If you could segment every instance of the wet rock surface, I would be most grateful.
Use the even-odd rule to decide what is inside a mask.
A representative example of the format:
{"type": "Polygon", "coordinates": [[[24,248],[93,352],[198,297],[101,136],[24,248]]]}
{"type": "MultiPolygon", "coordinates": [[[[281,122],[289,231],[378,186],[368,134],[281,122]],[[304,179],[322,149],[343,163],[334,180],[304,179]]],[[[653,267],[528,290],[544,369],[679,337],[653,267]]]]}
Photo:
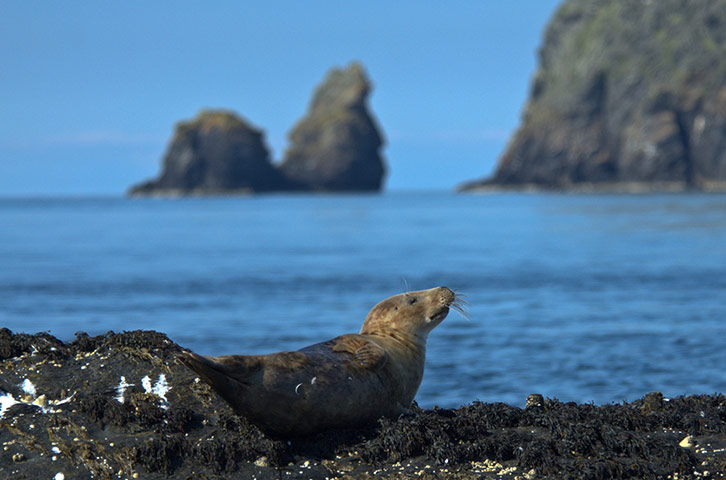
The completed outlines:
{"type": "Polygon", "coordinates": [[[464,190],[505,189],[542,189],[596,191],[638,191],[726,190],[726,1],[697,0],[690,2],[675,0],[644,1],[636,0],[568,0],[561,5],[547,27],[539,54],[539,64],[520,126],[498,163],[492,178],[462,186],[464,190]]]}
{"type": "Polygon", "coordinates": [[[65,479],[162,478],[271,478],[522,478],[725,478],[726,473],[726,396],[719,394],[666,399],[656,392],[632,403],[600,406],[560,402],[531,394],[524,409],[502,404],[473,403],[456,409],[412,409],[410,414],[397,419],[383,419],[368,429],[331,431],[308,438],[270,438],[238,416],[189,370],[175,360],[181,348],[160,332],[138,331],[92,337],[79,332],[75,340],[66,344],[47,334],[15,334],[0,328],[0,478],[53,478],[60,472],[65,479]]]}

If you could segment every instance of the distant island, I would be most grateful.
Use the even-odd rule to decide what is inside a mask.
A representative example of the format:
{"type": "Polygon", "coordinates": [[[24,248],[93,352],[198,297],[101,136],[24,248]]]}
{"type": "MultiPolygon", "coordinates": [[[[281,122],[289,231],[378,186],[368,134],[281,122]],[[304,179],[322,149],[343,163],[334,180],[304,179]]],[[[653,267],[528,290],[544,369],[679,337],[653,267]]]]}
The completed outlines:
{"type": "Polygon", "coordinates": [[[539,56],[539,65],[520,126],[500,160],[492,177],[460,186],[461,191],[521,189],[616,191],[651,191],[726,190],[726,0],[696,0],[688,2],[677,0],[615,0],[607,2],[596,0],[568,0],[561,5],[546,30],[539,56]]]}
{"type": "Polygon", "coordinates": [[[367,106],[367,97],[372,87],[360,63],[353,63],[344,69],[333,69],[316,89],[307,114],[298,122],[289,135],[291,143],[280,165],[273,164],[264,141],[264,133],[230,110],[205,110],[192,120],[179,123],[163,160],[162,171],[158,178],[141,183],[130,188],[128,193],[132,196],[150,196],[211,195],[293,191],[304,192],[377,191],[381,189],[386,170],[380,151],[383,144],[383,138],[367,106]]]}

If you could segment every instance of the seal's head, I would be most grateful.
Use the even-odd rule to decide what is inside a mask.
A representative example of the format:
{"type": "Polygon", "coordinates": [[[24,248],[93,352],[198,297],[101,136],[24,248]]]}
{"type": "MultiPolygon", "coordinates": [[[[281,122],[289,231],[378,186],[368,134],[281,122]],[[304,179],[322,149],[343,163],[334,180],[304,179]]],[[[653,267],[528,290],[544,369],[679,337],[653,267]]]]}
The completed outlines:
{"type": "Polygon", "coordinates": [[[369,313],[364,323],[360,333],[369,335],[384,336],[404,335],[424,342],[431,330],[441,323],[447,315],[450,307],[460,309],[457,303],[457,296],[451,289],[442,286],[426,290],[403,293],[384,300],[375,306],[369,313]]]}

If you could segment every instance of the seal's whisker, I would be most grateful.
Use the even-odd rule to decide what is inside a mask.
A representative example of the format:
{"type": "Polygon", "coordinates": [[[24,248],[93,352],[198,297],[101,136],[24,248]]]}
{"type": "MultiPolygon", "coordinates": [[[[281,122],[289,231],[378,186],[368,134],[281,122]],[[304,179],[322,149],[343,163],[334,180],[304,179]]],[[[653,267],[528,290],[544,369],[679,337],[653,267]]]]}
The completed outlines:
{"type": "Polygon", "coordinates": [[[466,298],[466,295],[462,293],[461,294],[458,290],[454,289],[453,291],[457,299],[462,299],[466,298]]]}
{"type": "Polygon", "coordinates": [[[458,297],[454,300],[453,304],[465,309],[468,308],[470,308],[471,305],[465,300],[458,297]]]}
{"type": "Polygon", "coordinates": [[[455,298],[454,303],[457,303],[465,307],[470,307],[470,305],[466,299],[466,295],[460,293],[456,291],[454,291],[455,295],[455,298]]]}
{"type": "Polygon", "coordinates": [[[465,319],[467,320],[471,320],[469,314],[465,311],[461,305],[456,304],[452,304],[451,307],[454,310],[465,319]]]}
{"type": "Polygon", "coordinates": [[[470,320],[470,316],[466,310],[466,308],[470,307],[470,304],[464,299],[462,294],[456,293],[455,298],[450,307],[458,313],[467,320],[470,320]]]}
{"type": "Polygon", "coordinates": [[[457,293],[455,299],[454,303],[458,303],[467,307],[471,307],[470,306],[469,302],[465,299],[465,295],[457,293]]]}

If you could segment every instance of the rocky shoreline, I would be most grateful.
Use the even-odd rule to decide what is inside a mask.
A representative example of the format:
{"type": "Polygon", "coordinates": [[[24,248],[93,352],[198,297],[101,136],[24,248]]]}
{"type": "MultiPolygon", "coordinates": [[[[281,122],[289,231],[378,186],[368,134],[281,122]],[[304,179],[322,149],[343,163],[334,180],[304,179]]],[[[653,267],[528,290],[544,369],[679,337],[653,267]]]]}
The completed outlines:
{"type": "Polygon", "coordinates": [[[531,394],[525,408],[476,402],[456,409],[413,409],[411,414],[395,420],[383,419],[369,429],[333,431],[307,438],[271,439],[234,413],[175,358],[182,349],[160,332],[138,331],[92,337],[80,332],[74,341],[65,343],[48,334],[16,334],[0,328],[0,478],[110,479],[125,478],[277,479],[282,478],[452,478],[456,479],[493,478],[726,478],[726,397],[722,394],[688,396],[668,399],[655,392],[631,403],[604,405],[565,403],[531,394]]]}
{"type": "Polygon", "coordinates": [[[532,183],[510,184],[500,184],[488,181],[464,183],[456,188],[457,192],[478,194],[485,193],[559,193],[582,194],[664,194],[695,193],[726,193],[726,182],[706,182],[697,187],[681,182],[606,182],[602,183],[584,182],[567,186],[548,185],[532,183]]]}

